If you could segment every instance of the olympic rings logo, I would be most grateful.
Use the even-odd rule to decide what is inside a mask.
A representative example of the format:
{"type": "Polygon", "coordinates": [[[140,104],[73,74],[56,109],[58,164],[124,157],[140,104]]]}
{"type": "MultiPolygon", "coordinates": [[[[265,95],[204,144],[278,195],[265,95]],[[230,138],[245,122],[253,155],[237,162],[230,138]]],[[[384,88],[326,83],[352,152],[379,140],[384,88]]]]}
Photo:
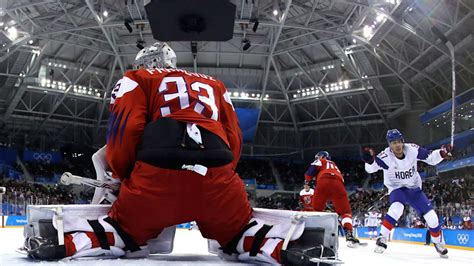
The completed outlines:
{"type": "Polygon", "coordinates": [[[469,240],[469,235],[467,234],[457,234],[457,239],[460,244],[467,244],[469,240]]]}
{"type": "Polygon", "coordinates": [[[34,153],[33,156],[34,160],[39,161],[50,162],[52,158],[52,155],[49,153],[34,153]]]}

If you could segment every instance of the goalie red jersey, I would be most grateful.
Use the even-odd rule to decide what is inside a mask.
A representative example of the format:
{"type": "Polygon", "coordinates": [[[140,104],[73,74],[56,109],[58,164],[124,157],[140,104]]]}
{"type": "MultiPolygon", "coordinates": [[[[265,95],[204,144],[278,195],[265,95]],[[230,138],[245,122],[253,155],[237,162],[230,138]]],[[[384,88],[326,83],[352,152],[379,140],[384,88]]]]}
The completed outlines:
{"type": "Polygon", "coordinates": [[[188,72],[180,69],[141,69],[126,72],[123,78],[118,81],[111,94],[111,105],[107,136],[107,159],[115,178],[123,179],[129,177],[135,163],[137,150],[146,124],[164,117],[171,118],[178,121],[196,124],[220,137],[230,148],[234,156],[232,164],[234,169],[239,159],[242,142],[241,133],[236,115],[228,93],[222,82],[206,75],[188,72]]]}
{"type": "Polygon", "coordinates": [[[218,240],[222,246],[231,240],[248,222],[252,211],[250,207],[242,180],[235,172],[236,165],[240,157],[242,139],[237,117],[228,93],[221,81],[205,75],[178,69],[165,69],[157,68],[128,71],[112,91],[110,113],[107,136],[106,158],[114,177],[122,180],[119,196],[112,206],[109,216],[120,224],[124,230],[140,245],[157,236],[163,228],[176,224],[196,220],[204,236],[218,240]],[[161,161],[175,155],[171,161],[178,161],[180,157],[198,150],[209,151],[210,142],[205,137],[213,134],[213,140],[218,140],[231,156],[224,166],[211,166],[198,162],[192,163],[182,162],[177,166],[164,167],[142,159],[141,155],[145,153],[149,147],[156,148],[151,153],[161,161]],[[193,136],[197,132],[204,148],[184,150],[184,141],[193,136]],[[204,173],[192,169],[194,166],[208,166],[204,173]],[[204,207],[203,202],[213,202],[213,208],[204,207]],[[157,128],[163,122],[168,128],[157,128]],[[197,204],[189,208],[189,201],[197,204]],[[158,148],[152,145],[161,142],[158,148]],[[226,193],[215,193],[221,191],[226,193]]]}

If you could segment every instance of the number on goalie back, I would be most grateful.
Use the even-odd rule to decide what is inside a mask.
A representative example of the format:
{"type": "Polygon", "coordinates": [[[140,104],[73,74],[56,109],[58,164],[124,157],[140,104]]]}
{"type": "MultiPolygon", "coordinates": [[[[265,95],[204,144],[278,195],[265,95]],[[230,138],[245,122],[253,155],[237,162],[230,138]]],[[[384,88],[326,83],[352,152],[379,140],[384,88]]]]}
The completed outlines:
{"type": "Polygon", "coordinates": [[[194,82],[189,86],[188,85],[183,77],[164,77],[158,89],[159,93],[163,95],[165,102],[170,102],[170,104],[166,106],[161,107],[161,115],[164,117],[174,112],[188,108],[191,104],[189,94],[190,94],[189,87],[198,94],[198,98],[194,106],[194,111],[206,117],[218,121],[218,109],[216,103],[213,89],[210,85],[200,82],[194,82]],[[177,106],[171,102],[176,99],[180,100],[178,101],[179,110],[172,110],[172,106],[177,106]],[[177,92],[173,93],[170,90],[172,84],[176,86],[177,92]],[[207,96],[202,93],[206,91],[207,96]]]}

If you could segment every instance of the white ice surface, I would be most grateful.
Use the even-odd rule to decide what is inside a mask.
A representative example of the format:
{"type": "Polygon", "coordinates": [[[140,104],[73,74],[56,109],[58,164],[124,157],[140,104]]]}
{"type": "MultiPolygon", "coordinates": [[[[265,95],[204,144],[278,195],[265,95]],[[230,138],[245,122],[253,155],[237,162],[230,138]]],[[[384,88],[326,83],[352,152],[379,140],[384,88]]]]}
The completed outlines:
{"type": "MultiPolygon", "coordinates": [[[[195,265],[230,264],[232,263],[222,261],[218,257],[207,252],[207,241],[201,237],[200,232],[196,230],[177,229],[174,250],[172,254],[168,255],[153,255],[147,259],[131,260],[124,259],[110,260],[97,260],[57,262],[33,262],[15,251],[23,243],[22,228],[0,228],[0,266],[8,265],[19,266],[19,265],[46,264],[54,264],[95,265],[99,266],[108,265],[159,265],[163,264],[186,265],[195,265]]],[[[369,242],[368,246],[355,249],[351,249],[345,246],[341,238],[340,245],[339,256],[346,263],[343,265],[358,265],[365,266],[369,265],[384,266],[409,266],[413,265],[446,266],[474,266],[474,251],[470,251],[454,249],[449,249],[449,259],[440,258],[432,246],[425,246],[419,245],[388,242],[388,248],[384,254],[376,254],[373,252],[374,246],[374,240],[361,240],[369,242]]]]}

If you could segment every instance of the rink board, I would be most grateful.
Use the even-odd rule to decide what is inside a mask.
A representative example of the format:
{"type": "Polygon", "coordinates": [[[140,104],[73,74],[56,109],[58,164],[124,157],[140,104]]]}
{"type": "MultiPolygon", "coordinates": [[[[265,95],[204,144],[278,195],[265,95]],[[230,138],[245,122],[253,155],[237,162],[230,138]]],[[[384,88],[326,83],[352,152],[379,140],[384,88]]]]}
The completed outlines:
{"type": "MultiPolygon", "coordinates": [[[[474,250],[474,230],[457,230],[443,229],[442,233],[447,246],[449,247],[462,249],[467,250],[474,250]]],[[[391,241],[395,242],[415,244],[424,244],[426,236],[427,229],[413,228],[399,228],[397,227],[392,230],[390,235],[391,241]]],[[[357,227],[357,236],[360,238],[369,238],[368,232],[369,232],[367,227],[357,227]]],[[[378,227],[376,231],[380,232],[380,227],[378,227]]]]}

